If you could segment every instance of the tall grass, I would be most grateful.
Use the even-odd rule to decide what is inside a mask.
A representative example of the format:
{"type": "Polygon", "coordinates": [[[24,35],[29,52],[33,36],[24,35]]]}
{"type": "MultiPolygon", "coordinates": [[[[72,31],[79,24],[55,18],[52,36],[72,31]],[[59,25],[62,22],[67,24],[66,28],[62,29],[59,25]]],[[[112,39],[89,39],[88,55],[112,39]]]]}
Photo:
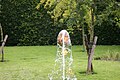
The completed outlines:
{"type": "Polygon", "coordinates": [[[107,49],[105,53],[94,58],[97,60],[106,60],[109,61],[107,60],[116,61],[120,61],[120,53],[118,49],[107,49]]]}
{"type": "MultiPolygon", "coordinates": [[[[51,73],[52,70],[55,62],[56,52],[56,46],[24,46],[20,47],[5,47],[5,62],[0,62],[0,80],[48,80],[48,74],[51,73]]],[[[85,74],[87,66],[87,56],[86,52],[82,52],[82,46],[74,46],[72,47],[73,55],[73,60],[74,58],[73,66],[73,70],[75,75],[77,76],[78,80],[119,80],[120,78],[120,63],[119,61],[115,61],[93,60],[94,72],[94,74],[92,75],[87,75],[85,74]]],[[[97,46],[95,50],[95,53],[94,57],[97,57],[102,55],[108,53],[108,50],[114,52],[120,53],[120,46],[97,46]]]]}

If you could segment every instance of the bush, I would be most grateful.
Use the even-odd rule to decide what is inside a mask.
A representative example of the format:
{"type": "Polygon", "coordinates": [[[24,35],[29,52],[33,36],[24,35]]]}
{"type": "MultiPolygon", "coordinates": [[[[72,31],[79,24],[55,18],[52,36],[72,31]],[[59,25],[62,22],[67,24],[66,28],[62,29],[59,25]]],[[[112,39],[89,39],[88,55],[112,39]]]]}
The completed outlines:
{"type": "MultiPolygon", "coordinates": [[[[54,22],[50,15],[48,14],[46,9],[41,5],[39,10],[36,10],[35,8],[39,1],[40,0],[2,0],[0,4],[1,4],[1,9],[0,7],[1,12],[0,17],[0,21],[2,25],[3,29],[4,35],[7,34],[9,35],[7,43],[7,45],[11,46],[22,45],[52,45],[56,44],[57,41],[56,40],[58,34],[60,30],[65,29],[67,29],[66,23],[60,24],[59,22],[55,27],[54,22]]],[[[116,16],[116,13],[111,13],[113,14],[109,15],[107,20],[103,20],[102,24],[100,25],[97,24],[95,27],[95,35],[99,36],[98,37],[98,44],[111,45],[120,45],[120,31],[119,22],[119,18],[115,18],[120,16],[116,16]]],[[[82,43],[82,35],[79,29],[75,28],[74,27],[73,33],[70,33],[71,40],[73,45],[83,44],[82,43]]]]}
{"type": "Polygon", "coordinates": [[[108,60],[113,61],[120,61],[120,53],[118,52],[112,51],[108,51],[106,54],[95,58],[93,59],[98,60],[103,60],[110,61],[108,60]]]}
{"type": "Polygon", "coordinates": [[[110,15],[109,15],[107,20],[102,19],[104,20],[103,21],[100,26],[99,24],[98,26],[98,23],[95,27],[95,35],[99,36],[98,37],[98,44],[105,45],[120,45],[120,26],[119,27],[118,22],[120,24],[120,22],[116,21],[115,18],[118,17],[114,15],[116,14],[112,14],[110,15]]]}

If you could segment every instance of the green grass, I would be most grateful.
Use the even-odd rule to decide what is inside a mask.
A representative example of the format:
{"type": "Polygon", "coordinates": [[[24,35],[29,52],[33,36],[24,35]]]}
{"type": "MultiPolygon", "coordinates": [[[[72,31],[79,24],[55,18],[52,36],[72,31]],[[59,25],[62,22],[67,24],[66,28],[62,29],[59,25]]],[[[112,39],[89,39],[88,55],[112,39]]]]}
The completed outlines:
{"type": "MultiPolygon", "coordinates": [[[[55,62],[54,62],[56,54],[56,46],[26,46],[22,47],[5,47],[4,52],[5,50],[5,62],[0,62],[0,80],[48,80],[48,74],[52,72],[51,71],[53,68],[55,62]]],[[[111,61],[97,60],[93,60],[94,72],[96,73],[92,75],[87,75],[85,74],[87,66],[87,56],[86,52],[82,52],[82,46],[73,46],[72,49],[74,62],[73,63],[73,70],[78,79],[79,80],[119,80],[120,78],[120,61],[111,61]]],[[[112,51],[112,52],[116,53],[116,52],[120,54],[120,46],[97,46],[95,50],[95,52],[94,57],[103,56],[101,55],[108,54],[112,51]]]]}

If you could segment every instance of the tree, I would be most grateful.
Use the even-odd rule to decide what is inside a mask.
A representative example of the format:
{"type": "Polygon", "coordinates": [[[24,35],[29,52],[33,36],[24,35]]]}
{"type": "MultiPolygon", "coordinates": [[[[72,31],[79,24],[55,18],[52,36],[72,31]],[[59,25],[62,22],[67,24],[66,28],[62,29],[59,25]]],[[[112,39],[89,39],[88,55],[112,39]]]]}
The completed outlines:
{"type": "MultiPolygon", "coordinates": [[[[87,4],[87,7],[84,3],[87,1],[85,0],[86,1],[74,0],[41,0],[40,2],[36,7],[38,10],[41,4],[44,4],[44,7],[47,8],[48,12],[54,20],[54,24],[57,26],[61,26],[60,27],[64,25],[65,26],[66,26],[68,30],[69,30],[72,34],[76,27],[78,31],[79,30],[83,29],[82,30],[83,36],[84,36],[84,30],[85,25],[84,27],[85,19],[87,23],[89,20],[84,18],[88,18],[89,13],[88,15],[87,11],[88,13],[88,8],[89,8],[87,4]],[[86,15],[87,13],[87,17],[86,15]]],[[[83,38],[83,45],[85,45],[84,41],[84,37],[83,38]]],[[[83,46],[83,51],[85,51],[84,47],[83,46]]]]}
{"type": "MultiPolygon", "coordinates": [[[[54,2],[53,0],[49,1],[51,0],[40,0],[42,1],[38,4],[37,9],[39,9],[40,4],[44,4],[42,3],[46,4],[43,6],[46,7],[48,9],[48,13],[50,13],[52,18],[54,18],[54,22],[56,23],[56,22],[60,23],[58,22],[62,23],[66,23],[68,28],[72,30],[73,30],[74,25],[75,26],[79,29],[82,25],[83,29],[82,27],[83,31],[82,29],[83,33],[83,38],[84,36],[84,24],[86,23],[88,25],[90,37],[89,42],[90,43],[89,46],[90,46],[87,52],[88,52],[88,65],[87,72],[90,73],[88,72],[93,72],[92,62],[91,60],[90,62],[89,57],[92,61],[91,57],[90,53],[91,54],[94,53],[92,49],[93,44],[91,43],[93,43],[94,33],[94,22],[95,22],[94,20],[95,16],[94,18],[95,14],[94,16],[95,8],[95,3],[94,3],[95,1],[86,0],[82,1],[78,0],[62,0],[56,1],[54,2]]],[[[84,40],[84,38],[82,39],[84,40]]],[[[84,43],[84,41],[82,42],[84,43]]]]}

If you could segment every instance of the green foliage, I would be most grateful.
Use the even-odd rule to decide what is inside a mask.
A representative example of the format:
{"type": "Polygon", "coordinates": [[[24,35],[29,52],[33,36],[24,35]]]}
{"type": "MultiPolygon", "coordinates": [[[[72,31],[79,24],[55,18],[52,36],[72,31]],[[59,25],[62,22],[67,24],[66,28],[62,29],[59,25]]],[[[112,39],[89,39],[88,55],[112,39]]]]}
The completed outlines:
{"type": "Polygon", "coordinates": [[[120,3],[114,0],[108,0],[100,1],[98,0],[96,3],[96,13],[94,13],[98,16],[97,17],[96,16],[97,20],[96,24],[101,25],[102,22],[109,20],[109,25],[111,22],[115,22],[116,23],[115,27],[116,25],[120,27],[119,23],[120,25],[120,19],[119,21],[120,17],[119,18],[120,14],[120,4],[119,6],[120,3]],[[102,4],[104,5],[101,5],[102,4]]]}
{"type": "Polygon", "coordinates": [[[55,44],[56,42],[56,40],[52,38],[55,37],[56,37],[57,33],[56,35],[55,31],[60,30],[58,29],[57,28],[53,26],[53,20],[51,19],[49,14],[47,14],[47,10],[41,5],[41,9],[39,11],[35,9],[36,3],[37,5],[36,1],[22,0],[13,1],[9,0],[3,0],[2,3],[2,8],[1,13],[2,11],[1,19],[2,25],[4,29],[3,28],[4,32],[4,33],[9,35],[8,43],[6,44],[11,45],[38,45],[55,44]],[[53,32],[54,33],[51,33],[49,32],[53,32]]]}
{"type": "MultiPolygon", "coordinates": [[[[82,39],[81,28],[83,25],[85,29],[85,33],[88,34],[88,26],[90,26],[90,7],[92,3],[91,0],[57,0],[57,2],[53,2],[56,0],[40,0],[40,4],[38,0],[0,0],[0,22],[3,28],[4,35],[7,34],[9,35],[8,42],[7,40],[7,45],[11,45],[9,46],[16,45],[52,45],[56,44],[56,38],[59,31],[63,29],[67,29],[70,33],[72,44],[82,44],[82,39]]],[[[96,15],[95,26],[95,36],[96,34],[99,38],[98,39],[98,44],[120,44],[120,10],[119,5],[120,3],[114,0],[96,0],[95,15],[96,15]]]]}
{"type": "Polygon", "coordinates": [[[119,38],[120,34],[120,29],[117,25],[116,27],[116,23],[113,22],[109,23],[110,22],[108,18],[108,20],[103,22],[102,23],[100,27],[99,25],[95,26],[95,35],[99,36],[98,43],[99,44],[105,44],[103,45],[107,44],[112,45],[114,44],[115,46],[115,44],[120,45],[120,36],[119,38]]]}
{"type": "Polygon", "coordinates": [[[120,3],[116,2],[114,1],[116,0],[112,0],[112,2],[107,0],[105,2],[101,2],[102,3],[107,5],[104,6],[105,10],[101,11],[103,10],[99,10],[104,7],[103,6],[102,4],[101,6],[99,1],[99,4],[97,6],[98,10],[97,8],[98,11],[96,11],[96,14],[98,14],[97,17],[97,19],[95,27],[95,35],[99,36],[98,44],[118,44],[119,46],[120,42],[120,36],[119,38],[120,34],[120,7],[119,5],[120,3]]]}
{"type": "Polygon", "coordinates": [[[93,58],[96,60],[100,60],[113,61],[120,61],[120,53],[119,52],[114,50],[109,50],[109,49],[104,53],[106,54],[102,54],[102,56],[97,57],[93,58]]]}

